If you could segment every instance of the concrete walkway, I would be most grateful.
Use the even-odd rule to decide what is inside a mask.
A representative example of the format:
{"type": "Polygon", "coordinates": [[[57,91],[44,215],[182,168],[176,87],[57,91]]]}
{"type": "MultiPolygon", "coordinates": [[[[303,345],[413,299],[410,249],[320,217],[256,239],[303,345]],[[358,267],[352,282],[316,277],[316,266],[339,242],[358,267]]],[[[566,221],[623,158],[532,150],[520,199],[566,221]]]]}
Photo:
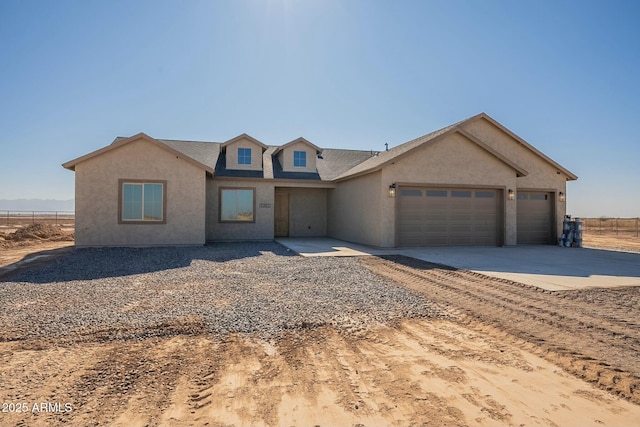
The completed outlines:
{"type": "Polygon", "coordinates": [[[627,286],[640,286],[640,253],[633,253],[581,248],[563,248],[555,246],[464,247],[406,248],[375,248],[327,238],[278,238],[276,241],[303,256],[357,256],[402,255],[473,271],[495,277],[507,279],[553,291],[568,290],[597,287],[601,288],[627,286]]]}

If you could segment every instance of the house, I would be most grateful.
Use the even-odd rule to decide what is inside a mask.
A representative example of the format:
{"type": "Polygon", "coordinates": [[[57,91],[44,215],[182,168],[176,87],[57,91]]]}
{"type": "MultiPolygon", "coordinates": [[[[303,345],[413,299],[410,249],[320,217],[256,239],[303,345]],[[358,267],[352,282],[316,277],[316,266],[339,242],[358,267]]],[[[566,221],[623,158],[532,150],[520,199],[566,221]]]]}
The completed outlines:
{"type": "Polygon", "coordinates": [[[486,114],[482,113],[382,152],[340,149],[323,149],[301,137],[279,146],[269,146],[245,133],[222,143],[154,139],[142,133],[128,138],[118,138],[110,145],[62,165],[76,174],[76,246],[95,246],[201,245],[210,241],[243,240],[269,240],[275,237],[324,236],[381,247],[410,246],[550,244],[558,240],[565,211],[566,182],[577,177],[486,114]]]}

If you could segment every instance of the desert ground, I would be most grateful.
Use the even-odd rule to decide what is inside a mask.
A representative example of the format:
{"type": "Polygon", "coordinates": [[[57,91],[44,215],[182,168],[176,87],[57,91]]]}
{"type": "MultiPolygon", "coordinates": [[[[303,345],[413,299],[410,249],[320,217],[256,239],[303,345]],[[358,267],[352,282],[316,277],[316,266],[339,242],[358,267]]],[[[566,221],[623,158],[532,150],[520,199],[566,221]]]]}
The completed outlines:
{"type": "MultiPolygon", "coordinates": [[[[553,292],[400,256],[312,259],[293,256],[276,243],[211,245],[203,248],[153,249],[72,249],[72,241],[52,230],[39,236],[0,241],[0,374],[0,425],[114,425],[121,426],[176,425],[356,426],[459,425],[623,426],[640,424],[640,288],[599,289],[553,292]]],[[[585,245],[640,251],[640,241],[612,236],[585,237],[585,245]]]]}

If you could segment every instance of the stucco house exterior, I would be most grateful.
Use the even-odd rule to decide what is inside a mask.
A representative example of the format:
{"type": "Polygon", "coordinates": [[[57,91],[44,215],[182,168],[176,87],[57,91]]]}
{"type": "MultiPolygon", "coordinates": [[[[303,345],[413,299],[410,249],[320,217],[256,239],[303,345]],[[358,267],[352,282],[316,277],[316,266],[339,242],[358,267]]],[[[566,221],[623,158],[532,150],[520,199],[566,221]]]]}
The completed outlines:
{"type": "Polygon", "coordinates": [[[62,164],[76,173],[76,246],[97,246],[203,245],[207,242],[235,240],[269,240],[279,237],[325,236],[379,247],[422,246],[548,244],[557,242],[565,212],[566,182],[577,177],[486,114],[482,113],[382,152],[341,149],[323,149],[301,137],[279,146],[268,146],[245,133],[222,143],[155,139],[142,133],[126,138],[117,138],[111,145],[62,164]]]}

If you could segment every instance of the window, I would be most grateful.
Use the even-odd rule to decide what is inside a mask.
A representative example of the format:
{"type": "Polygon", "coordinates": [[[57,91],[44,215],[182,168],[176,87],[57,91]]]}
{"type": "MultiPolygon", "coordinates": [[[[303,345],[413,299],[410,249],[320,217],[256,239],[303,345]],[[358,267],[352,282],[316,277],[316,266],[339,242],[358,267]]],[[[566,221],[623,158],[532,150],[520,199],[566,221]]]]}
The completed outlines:
{"type": "Polygon", "coordinates": [[[454,197],[459,197],[466,198],[471,197],[471,191],[451,191],[451,196],[454,197]]]}
{"type": "Polygon", "coordinates": [[[546,194],[531,194],[530,196],[530,200],[548,200],[548,195],[546,194]]]}
{"type": "Polygon", "coordinates": [[[495,193],[491,191],[476,191],[475,193],[475,197],[478,198],[495,198],[495,193]]]}
{"type": "Polygon", "coordinates": [[[255,222],[254,212],[255,210],[255,189],[239,188],[229,189],[231,188],[221,188],[219,200],[219,222],[255,222]]]}
{"type": "Polygon", "coordinates": [[[166,181],[150,182],[134,180],[119,180],[119,190],[120,194],[119,201],[119,223],[166,223],[164,214],[166,205],[165,193],[166,181]]]}
{"type": "Polygon", "coordinates": [[[304,151],[294,151],[294,167],[306,167],[306,154],[308,154],[304,151]]]}
{"type": "Polygon", "coordinates": [[[402,196],[415,197],[421,197],[422,195],[422,191],[417,189],[401,189],[400,191],[400,195],[402,196]]]}
{"type": "Polygon", "coordinates": [[[429,197],[446,197],[448,196],[448,192],[445,190],[427,190],[426,192],[426,196],[429,197]]]}
{"type": "Polygon", "coordinates": [[[238,164],[241,165],[251,165],[251,148],[238,148],[238,164]]]}

